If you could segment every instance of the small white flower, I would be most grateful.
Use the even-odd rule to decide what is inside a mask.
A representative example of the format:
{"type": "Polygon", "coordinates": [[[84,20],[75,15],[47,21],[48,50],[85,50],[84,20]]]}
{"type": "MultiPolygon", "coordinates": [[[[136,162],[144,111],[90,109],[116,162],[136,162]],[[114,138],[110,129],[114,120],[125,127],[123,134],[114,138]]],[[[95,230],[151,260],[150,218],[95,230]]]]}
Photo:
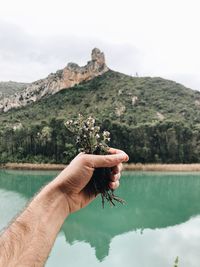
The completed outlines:
{"type": "Polygon", "coordinates": [[[87,121],[89,122],[89,123],[94,125],[95,121],[95,119],[90,116],[89,117],[87,121]]]}
{"type": "Polygon", "coordinates": [[[107,131],[104,131],[103,134],[104,137],[109,137],[110,135],[111,134],[107,131]]]}

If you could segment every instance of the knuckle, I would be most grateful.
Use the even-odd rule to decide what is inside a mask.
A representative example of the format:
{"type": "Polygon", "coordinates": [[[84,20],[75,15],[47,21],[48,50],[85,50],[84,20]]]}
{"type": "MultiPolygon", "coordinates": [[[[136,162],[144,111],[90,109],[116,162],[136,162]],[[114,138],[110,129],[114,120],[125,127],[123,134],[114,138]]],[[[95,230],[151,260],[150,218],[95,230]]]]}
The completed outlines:
{"type": "Polygon", "coordinates": [[[114,176],[114,180],[115,182],[119,180],[120,178],[120,174],[119,173],[115,175],[114,176]]]}
{"type": "Polygon", "coordinates": [[[105,157],[104,161],[105,159],[105,164],[108,166],[112,165],[112,159],[108,157],[105,157]]]}
{"type": "Polygon", "coordinates": [[[88,155],[83,154],[79,156],[79,160],[82,165],[88,164],[87,163],[88,161],[87,156],[88,155]]]}

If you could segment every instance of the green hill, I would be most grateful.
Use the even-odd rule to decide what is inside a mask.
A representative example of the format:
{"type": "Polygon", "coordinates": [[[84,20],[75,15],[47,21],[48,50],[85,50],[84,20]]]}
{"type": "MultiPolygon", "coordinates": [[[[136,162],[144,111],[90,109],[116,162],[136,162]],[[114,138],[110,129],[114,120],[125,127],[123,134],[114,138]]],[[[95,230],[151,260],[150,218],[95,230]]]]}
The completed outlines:
{"type": "Polygon", "coordinates": [[[71,143],[71,137],[68,135],[62,121],[76,117],[79,112],[86,116],[91,115],[95,116],[99,122],[103,124],[103,127],[111,131],[112,137],[112,141],[111,145],[120,147],[129,153],[131,162],[200,162],[200,92],[189,89],[175,82],[160,78],[142,77],[133,77],[112,71],[108,72],[90,81],[82,83],[69,89],[65,89],[56,94],[25,107],[17,110],[12,110],[6,113],[0,115],[1,139],[0,147],[1,155],[1,161],[13,161],[66,162],[71,158],[74,152],[71,143]],[[48,138],[44,136],[44,131],[48,132],[48,138]]]}

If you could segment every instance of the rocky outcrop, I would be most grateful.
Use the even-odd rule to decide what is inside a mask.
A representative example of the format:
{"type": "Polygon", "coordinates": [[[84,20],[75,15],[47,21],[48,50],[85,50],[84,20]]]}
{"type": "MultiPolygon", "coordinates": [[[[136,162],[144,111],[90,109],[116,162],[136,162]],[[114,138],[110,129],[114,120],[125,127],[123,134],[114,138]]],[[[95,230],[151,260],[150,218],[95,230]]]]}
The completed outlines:
{"type": "Polygon", "coordinates": [[[17,92],[21,92],[22,91],[30,85],[28,83],[24,83],[9,81],[7,82],[0,82],[0,100],[6,97],[10,97],[8,96],[13,95],[17,92]]]}
{"type": "Polygon", "coordinates": [[[0,111],[5,112],[13,108],[21,107],[36,101],[42,98],[56,93],[65,88],[69,88],[75,85],[81,83],[79,82],[90,80],[97,76],[101,75],[109,70],[106,65],[105,60],[104,53],[97,48],[93,48],[91,56],[91,61],[88,61],[87,65],[81,67],[75,63],[70,63],[63,69],[49,75],[47,78],[36,81],[32,83],[23,91],[9,97],[0,100],[0,111]]]}

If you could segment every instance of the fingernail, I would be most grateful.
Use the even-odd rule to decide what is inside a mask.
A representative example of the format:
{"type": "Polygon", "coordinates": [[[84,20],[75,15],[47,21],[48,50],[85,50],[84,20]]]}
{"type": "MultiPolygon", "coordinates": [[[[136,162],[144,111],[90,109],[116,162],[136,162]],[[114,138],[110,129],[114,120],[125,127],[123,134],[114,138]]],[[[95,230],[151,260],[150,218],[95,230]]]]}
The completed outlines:
{"type": "Polygon", "coordinates": [[[129,157],[126,153],[126,161],[130,160],[129,159],[129,157]]]}
{"type": "Polygon", "coordinates": [[[119,154],[119,156],[120,160],[127,161],[128,159],[128,155],[126,153],[123,153],[119,154]]]}

